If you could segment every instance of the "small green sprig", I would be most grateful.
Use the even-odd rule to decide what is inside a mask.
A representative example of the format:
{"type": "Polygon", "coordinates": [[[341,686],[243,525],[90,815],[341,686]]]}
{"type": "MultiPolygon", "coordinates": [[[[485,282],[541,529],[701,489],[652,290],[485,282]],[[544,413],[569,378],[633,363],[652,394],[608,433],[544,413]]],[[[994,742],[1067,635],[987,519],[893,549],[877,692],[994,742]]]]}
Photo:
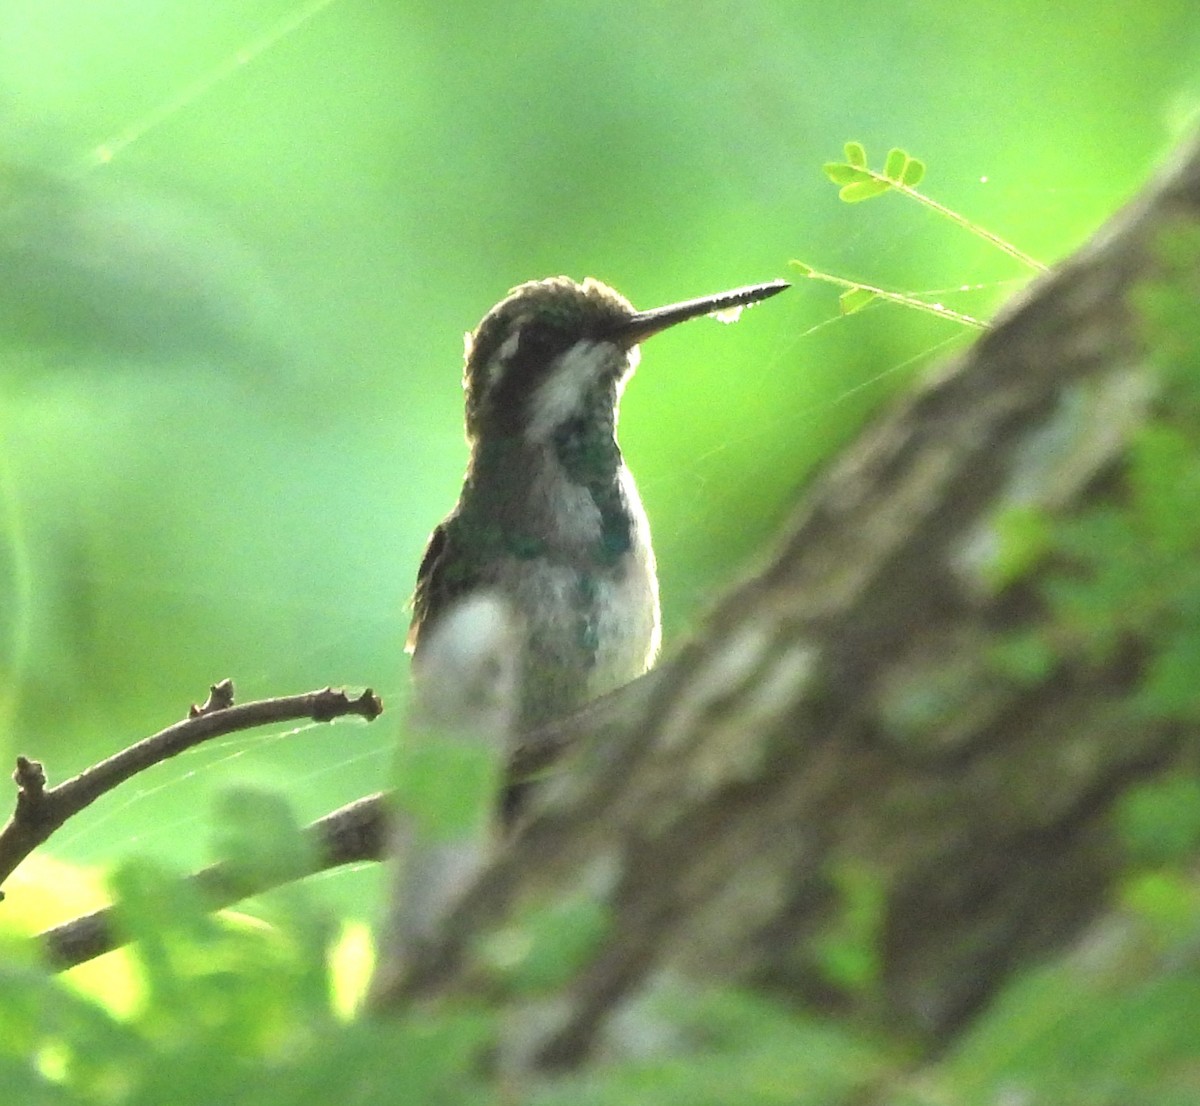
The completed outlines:
{"type": "Polygon", "coordinates": [[[926,172],[926,163],[897,147],[889,150],[882,172],[868,167],[866,150],[862,143],[851,141],[844,145],[845,161],[824,163],[824,172],[834,184],[839,185],[839,198],[848,203],[862,202],[891,191],[896,191],[922,204],[1038,272],[1047,272],[1047,266],[997,235],[916,190],[926,172]]]}
{"type": "MultiPolygon", "coordinates": [[[[920,192],[916,189],[925,176],[926,164],[897,146],[888,152],[882,172],[869,167],[865,148],[862,143],[851,141],[844,145],[845,161],[827,163],[822,167],[830,180],[839,186],[839,197],[846,203],[858,203],[892,191],[897,191],[923,204],[954,223],[1037,271],[1045,272],[1047,267],[1008,242],[920,192]]],[[[955,322],[970,329],[987,330],[989,324],[983,320],[913,294],[886,290],[877,286],[827,273],[798,259],[790,262],[806,278],[832,284],[843,289],[839,299],[839,307],[842,315],[854,314],[878,300],[890,302],[955,322]]]]}
{"type": "Polygon", "coordinates": [[[880,287],[826,273],[804,262],[794,259],[789,262],[806,278],[832,284],[844,289],[839,298],[839,308],[842,316],[858,312],[876,300],[883,300],[928,313],[977,330],[989,329],[988,323],[965,313],[953,310],[938,302],[931,302],[910,294],[890,291],[880,287]]]}
{"type": "Polygon", "coordinates": [[[834,183],[840,186],[839,198],[848,203],[861,202],[896,188],[913,190],[925,176],[926,164],[898,147],[889,150],[883,172],[879,173],[868,167],[865,147],[860,143],[851,141],[844,145],[845,162],[827,162],[823,167],[826,174],[834,183]]]}

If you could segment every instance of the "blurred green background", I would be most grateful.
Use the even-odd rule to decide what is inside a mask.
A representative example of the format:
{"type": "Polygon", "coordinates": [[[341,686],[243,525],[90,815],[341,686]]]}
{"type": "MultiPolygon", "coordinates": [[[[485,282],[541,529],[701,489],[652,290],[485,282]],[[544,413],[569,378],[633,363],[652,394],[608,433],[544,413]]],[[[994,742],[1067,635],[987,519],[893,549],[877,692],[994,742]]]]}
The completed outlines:
{"type": "MultiPolygon", "coordinates": [[[[819,168],[853,138],[865,142],[874,164],[895,144],[928,161],[923,190],[1049,263],[1071,250],[1128,197],[1181,133],[1200,95],[1200,11],[1193,0],[803,3],[606,5],[247,0],[1,0],[0,38],[0,752],[43,758],[54,781],[178,718],[214,679],[233,676],[241,700],[340,683],[375,686],[393,707],[404,699],[404,606],[427,533],[454,501],[464,464],[460,383],[462,336],[512,284],[548,274],[597,275],[644,307],[789,274],[789,258],[904,291],[936,291],[949,306],[986,316],[1030,275],[1009,259],[895,195],[856,208],[841,204],[819,168]]],[[[770,536],[810,471],[884,398],[966,336],[944,321],[882,305],[841,320],[834,289],[808,281],[728,327],[702,320],[653,340],[623,404],[622,443],[645,496],[660,561],[668,648],[770,536]]],[[[395,719],[235,737],[163,765],[75,820],[50,851],[92,865],[138,849],[192,863],[202,858],[211,793],[235,781],[281,786],[307,818],[386,784],[395,719]]]]}

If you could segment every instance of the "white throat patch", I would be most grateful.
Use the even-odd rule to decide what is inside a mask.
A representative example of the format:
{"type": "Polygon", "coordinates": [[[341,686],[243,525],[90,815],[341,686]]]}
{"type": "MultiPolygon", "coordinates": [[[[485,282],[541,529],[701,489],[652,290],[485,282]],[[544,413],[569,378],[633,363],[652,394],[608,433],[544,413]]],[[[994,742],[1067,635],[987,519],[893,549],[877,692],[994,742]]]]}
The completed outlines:
{"type": "Polygon", "coordinates": [[[599,359],[604,357],[603,343],[580,341],[561,354],[555,364],[532,398],[526,437],[530,442],[545,444],[549,441],[557,429],[581,409],[584,394],[600,373],[599,359]]]}

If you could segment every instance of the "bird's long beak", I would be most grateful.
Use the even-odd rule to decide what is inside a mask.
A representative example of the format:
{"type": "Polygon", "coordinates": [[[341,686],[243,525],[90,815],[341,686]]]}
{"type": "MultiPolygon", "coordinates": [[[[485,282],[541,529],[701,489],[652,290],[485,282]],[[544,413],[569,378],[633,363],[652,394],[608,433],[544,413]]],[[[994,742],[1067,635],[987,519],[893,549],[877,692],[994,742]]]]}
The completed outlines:
{"type": "Polygon", "coordinates": [[[771,282],[743,287],[710,296],[702,297],[646,311],[636,312],[623,321],[618,331],[618,337],[632,346],[667,328],[696,317],[729,312],[732,320],[741,308],[752,305],[777,294],[789,286],[786,281],[776,280],[771,282]]]}

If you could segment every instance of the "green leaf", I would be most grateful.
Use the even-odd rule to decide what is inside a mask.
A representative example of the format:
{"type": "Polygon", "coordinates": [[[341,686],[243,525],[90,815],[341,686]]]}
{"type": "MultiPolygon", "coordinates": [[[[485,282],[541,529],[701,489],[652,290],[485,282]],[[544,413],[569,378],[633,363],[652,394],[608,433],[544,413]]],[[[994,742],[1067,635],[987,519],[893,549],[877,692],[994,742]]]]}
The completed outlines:
{"type": "Polygon", "coordinates": [[[924,177],[926,169],[925,163],[919,159],[910,157],[902,173],[900,183],[910,188],[915,188],[924,177]]]}
{"type": "MultiPolygon", "coordinates": [[[[1196,691],[1200,684],[1200,635],[1194,620],[1187,620],[1185,624],[1174,628],[1174,632],[1164,634],[1157,651],[1148,661],[1143,681],[1135,700],[1138,706],[1150,717],[1195,720],[1200,713],[1200,703],[1196,691]]],[[[1200,815],[1200,802],[1196,809],[1200,815]]]]}
{"type": "Polygon", "coordinates": [[[1050,551],[1052,540],[1050,523],[1044,512],[1027,503],[1002,510],[993,518],[993,532],[995,540],[994,554],[984,568],[990,586],[997,590],[1030,573],[1050,551]]]}
{"type": "Polygon", "coordinates": [[[1121,903],[1151,925],[1160,938],[1171,944],[1180,945],[1193,939],[1200,914],[1200,890],[1193,879],[1182,873],[1169,870],[1160,870],[1141,874],[1128,881],[1121,889],[1121,903]]]}
{"type": "Polygon", "coordinates": [[[991,1001],[980,1019],[958,1036],[925,1085],[921,1095],[899,1099],[907,1103],[998,1103],[1012,1087],[1019,1087],[1027,1103],[1054,1103],[1058,1106],[1117,1106],[1128,1102],[1148,1106],[1182,1106],[1196,1099],[1188,1079],[1194,1070],[1196,1050],[1194,1013],[1200,1002],[1200,978],[1191,963],[1178,968],[1188,954],[1179,950],[1172,966],[1161,966],[1162,960],[1128,941],[1111,951],[1100,952],[1089,946],[1094,958],[1083,963],[1083,955],[1019,976],[991,1001]]]}
{"type": "Polygon", "coordinates": [[[148,947],[161,945],[164,933],[173,930],[207,934],[214,929],[209,913],[196,886],[183,880],[181,874],[149,859],[135,857],[122,862],[109,877],[109,883],[116,900],[114,907],[118,931],[127,939],[140,942],[143,953],[148,947]]]}
{"type": "Polygon", "coordinates": [[[314,858],[309,842],[286,797],[279,793],[246,787],[230,788],[218,797],[214,821],[217,828],[214,841],[216,859],[225,862],[248,887],[254,888],[265,883],[280,883],[300,878],[311,870],[314,858]]]}
{"type": "Polygon", "coordinates": [[[884,915],[885,898],[883,880],[866,865],[854,861],[837,867],[829,874],[839,896],[838,913],[830,927],[814,944],[822,968],[830,980],[850,989],[865,990],[879,980],[881,969],[881,932],[884,915]]]}
{"type": "Polygon", "coordinates": [[[1200,540],[1200,525],[1193,507],[1200,495],[1200,465],[1197,461],[1195,446],[1187,429],[1155,422],[1142,428],[1131,452],[1130,478],[1134,491],[1138,514],[1145,527],[1145,533],[1160,554],[1188,555],[1200,540]]]}
{"type": "Polygon", "coordinates": [[[1007,635],[996,641],[987,651],[988,664],[997,674],[1022,686],[1032,686],[1044,681],[1052,672],[1057,661],[1057,656],[1052,645],[1043,634],[1035,631],[1007,635]]]}
{"type": "Polygon", "coordinates": [[[842,185],[872,179],[869,173],[860,168],[844,163],[830,162],[823,165],[823,170],[829,179],[835,184],[842,185]]]}
{"type": "Polygon", "coordinates": [[[1186,864],[1200,846],[1200,780],[1191,775],[1175,775],[1140,786],[1126,794],[1117,805],[1116,816],[1118,831],[1127,849],[1137,861],[1147,864],[1186,864]]]}
{"type": "Polygon", "coordinates": [[[788,263],[797,270],[800,275],[807,277],[811,277],[816,270],[808,264],[798,260],[793,259],[788,263]]]}
{"type": "Polygon", "coordinates": [[[863,181],[849,184],[839,190],[839,197],[843,202],[852,203],[861,202],[882,194],[890,190],[892,186],[889,182],[875,179],[868,179],[863,181]]]}
{"type": "Polygon", "coordinates": [[[403,737],[398,752],[395,799],[400,810],[414,819],[423,838],[434,841],[455,841],[470,835],[486,824],[492,812],[500,786],[500,768],[493,750],[482,744],[464,741],[443,734],[409,731],[403,737]]]}
{"type": "Polygon", "coordinates": [[[867,165],[867,157],[865,148],[861,143],[854,141],[850,141],[845,144],[844,149],[845,159],[850,165],[861,169],[865,169],[867,165]]]}
{"type": "Polygon", "coordinates": [[[580,896],[529,911],[515,923],[491,935],[479,946],[484,960],[511,993],[530,995],[547,992],[562,985],[587,962],[596,950],[610,925],[609,917],[602,903],[591,897],[580,896]]]}
{"type": "Polygon", "coordinates": [[[842,315],[849,315],[861,310],[877,299],[877,293],[861,287],[848,289],[839,296],[839,309],[842,315]]]}
{"type": "Polygon", "coordinates": [[[884,171],[884,175],[892,181],[900,182],[909,159],[907,153],[901,148],[892,148],[887,155],[884,171]]]}

